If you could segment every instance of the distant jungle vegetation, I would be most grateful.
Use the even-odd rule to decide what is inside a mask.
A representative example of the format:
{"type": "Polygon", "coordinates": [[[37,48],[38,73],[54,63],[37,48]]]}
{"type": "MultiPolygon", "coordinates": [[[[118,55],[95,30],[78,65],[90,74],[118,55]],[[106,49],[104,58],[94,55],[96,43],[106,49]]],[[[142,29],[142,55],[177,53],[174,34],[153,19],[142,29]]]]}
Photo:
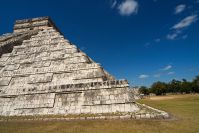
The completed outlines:
{"type": "Polygon", "coordinates": [[[165,95],[167,93],[199,93],[199,76],[196,76],[192,81],[188,81],[185,79],[180,80],[176,80],[174,79],[167,83],[165,82],[158,81],[152,84],[151,87],[141,86],[139,89],[139,93],[141,94],[150,95],[148,94],[153,93],[157,95],[165,95]]]}

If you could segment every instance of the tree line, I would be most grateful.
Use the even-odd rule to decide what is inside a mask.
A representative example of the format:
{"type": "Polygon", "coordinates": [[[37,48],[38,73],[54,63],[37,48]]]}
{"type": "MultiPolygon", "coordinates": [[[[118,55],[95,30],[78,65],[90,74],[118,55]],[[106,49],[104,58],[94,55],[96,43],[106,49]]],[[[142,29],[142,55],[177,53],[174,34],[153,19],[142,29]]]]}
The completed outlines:
{"type": "Polygon", "coordinates": [[[151,93],[158,95],[165,95],[167,93],[199,93],[199,76],[196,76],[192,81],[188,81],[185,79],[180,80],[176,80],[174,79],[167,83],[165,82],[158,81],[152,84],[151,87],[141,86],[139,89],[139,93],[142,94],[149,95],[151,93]]]}

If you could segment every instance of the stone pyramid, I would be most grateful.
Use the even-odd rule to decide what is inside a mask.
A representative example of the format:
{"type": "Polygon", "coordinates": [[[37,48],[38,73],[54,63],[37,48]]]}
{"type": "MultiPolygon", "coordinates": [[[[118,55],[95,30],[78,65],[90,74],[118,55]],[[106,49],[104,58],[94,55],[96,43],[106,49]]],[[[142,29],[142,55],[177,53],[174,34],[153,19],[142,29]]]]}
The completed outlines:
{"type": "Polygon", "coordinates": [[[135,103],[133,93],[130,94],[128,82],[125,80],[117,80],[103,69],[100,65],[95,62],[64,37],[49,17],[40,17],[42,18],[37,18],[21,20],[16,20],[14,27],[14,32],[0,36],[0,116],[40,115],[55,115],[59,114],[63,115],[74,114],[91,114],[104,113],[127,112],[136,112],[140,110],[140,106],[135,103]]]}

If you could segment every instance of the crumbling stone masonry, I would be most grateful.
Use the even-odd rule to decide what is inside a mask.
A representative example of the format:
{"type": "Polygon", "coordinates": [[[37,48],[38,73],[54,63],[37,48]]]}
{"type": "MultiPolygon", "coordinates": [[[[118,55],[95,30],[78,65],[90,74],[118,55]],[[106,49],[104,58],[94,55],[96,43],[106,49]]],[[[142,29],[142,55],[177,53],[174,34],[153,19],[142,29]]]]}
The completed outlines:
{"type": "Polygon", "coordinates": [[[37,18],[21,20],[17,20],[14,26],[14,32],[0,36],[0,116],[41,115],[53,115],[82,114],[108,113],[123,112],[138,112],[141,110],[140,106],[134,100],[134,95],[129,90],[129,86],[127,80],[115,80],[115,78],[109,74],[98,64],[81,51],[73,44],[64,38],[62,34],[54,24],[49,17],[40,17],[42,18],[37,18]]]}

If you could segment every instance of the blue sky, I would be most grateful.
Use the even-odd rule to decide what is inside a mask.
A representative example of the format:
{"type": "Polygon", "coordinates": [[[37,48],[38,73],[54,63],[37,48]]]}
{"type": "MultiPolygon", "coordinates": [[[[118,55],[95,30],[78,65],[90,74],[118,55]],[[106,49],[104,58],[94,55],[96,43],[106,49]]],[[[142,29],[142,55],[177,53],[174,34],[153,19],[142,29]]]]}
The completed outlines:
{"type": "Polygon", "coordinates": [[[19,19],[44,16],[50,16],[65,36],[68,39],[76,45],[83,51],[89,55],[92,59],[99,63],[110,73],[118,79],[127,79],[133,85],[150,85],[156,81],[168,81],[174,78],[179,79],[185,78],[191,80],[194,76],[199,75],[199,0],[55,0],[57,1],[49,0],[19,0],[15,1],[5,0],[0,3],[0,34],[12,32],[13,25],[15,20],[19,19]]]}

